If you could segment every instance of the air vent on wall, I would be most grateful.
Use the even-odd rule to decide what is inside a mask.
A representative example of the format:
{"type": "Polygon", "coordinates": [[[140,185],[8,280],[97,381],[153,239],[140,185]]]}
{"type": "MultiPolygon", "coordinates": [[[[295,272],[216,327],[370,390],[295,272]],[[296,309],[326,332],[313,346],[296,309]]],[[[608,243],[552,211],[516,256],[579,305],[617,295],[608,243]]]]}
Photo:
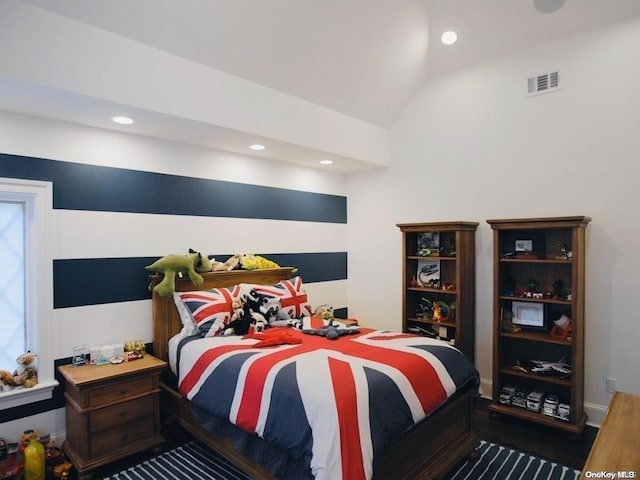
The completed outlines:
{"type": "Polygon", "coordinates": [[[535,76],[528,79],[528,96],[546,93],[550,93],[559,89],[559,73],[556,71],[535,76]]]}

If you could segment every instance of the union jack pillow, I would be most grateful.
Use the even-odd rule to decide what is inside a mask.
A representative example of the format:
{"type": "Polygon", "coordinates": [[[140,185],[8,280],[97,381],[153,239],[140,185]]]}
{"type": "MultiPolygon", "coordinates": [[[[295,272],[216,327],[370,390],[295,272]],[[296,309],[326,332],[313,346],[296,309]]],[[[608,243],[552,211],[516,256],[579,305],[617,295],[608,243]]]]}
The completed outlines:
{"type": "Polygon", "coordinates": [[[233,311],[233,302],[240,298],[241,288],[238,284],[234,286],[201,291],[180,292],[177,294],[191,316],[201,336],[206,337],[221,335],[230,321],[233,311]]]}
{"type": "Polygon", "coordinates": [[[303,281],[300,275],[288,280],[283,280],[274,285],[252,285],[253,291],[260,295],[263,295],[272,298],[278,299],[280,306],[278,314],[278,319],[282,319],[293,318],[298,319],[312,315],[312,308],[308,300],[306,292],[303,285],[303,281]]]}

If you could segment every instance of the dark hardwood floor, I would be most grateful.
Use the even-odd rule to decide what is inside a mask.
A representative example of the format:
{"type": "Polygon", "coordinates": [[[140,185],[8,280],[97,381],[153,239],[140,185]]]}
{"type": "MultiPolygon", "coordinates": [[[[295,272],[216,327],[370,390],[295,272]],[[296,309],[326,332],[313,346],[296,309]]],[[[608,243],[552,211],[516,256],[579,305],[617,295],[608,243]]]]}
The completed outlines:
{"type": "Polygon", "coordinates": [[[474,411],[474,428],[477,434],[478,438],[500,444],[578,469],[582,469],[599,429],[587,425],[580,437],[570,435],[565,432],[541,425],[505,416],[496,416],[487,409],[491,401],[484,399],[478,399],[474,411]]]}
{"type": "MultiPolygon", "coordinates": [[[[506,417],[497,417],[488,410],[489,400],[479,398],[474,409],[474,427],[479,439],[501,444],[519,450],[526,452],[581,470],[587,458],[598,429],[593,427],[587,426],[580,438],[573,437],[562,431],[520,420],[506,417]]],[[[147,452],[132,456],[94,471],[93,479],[101,479],[119,472],[156,455],[158,452],[147,452]]],[[[163,450],[167,450],[183,444],[192,439],[190,435],[175,426],[171,431],[163,433],[167,440],[163,446],[163,450]]],[[[72,473],[71,480],[75,479],[76,474],[72,473]]]]}

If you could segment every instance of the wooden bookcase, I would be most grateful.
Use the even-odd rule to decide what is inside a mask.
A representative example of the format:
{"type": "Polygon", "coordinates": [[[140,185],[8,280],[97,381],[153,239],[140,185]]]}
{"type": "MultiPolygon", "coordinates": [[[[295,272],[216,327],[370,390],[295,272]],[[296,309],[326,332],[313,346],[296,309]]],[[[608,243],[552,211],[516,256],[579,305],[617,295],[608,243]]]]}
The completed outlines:
{"type": "Polygon", "coordinates": [[[493,401],[489,408],[492,412],[515,417],[543,424],[575,434],[581,434],[586,422],[583,403],[584,377],[585,231],[591,218],[583,216],[487,220],[493,230],[493,401]],[[534,390],[541,394],[541,408],[548,396],[554,399],[537,413],[535,399],[528,408],[514,405],[503,387],[515,387],[521,399],[534,390]],[[550,364],[545,365],[546,372],[532,371],[540,366],[531,360],[554,362],[562,360],[570,366],[570,373],[549,370],[550,364]],[[573,326],[570,332],[556,328],[554,322],[564,323],[568,318],[573,326]],[[565,415],[551,415],[556,399],[565,415]],[[514,332],[511,325],[521,329],[514,332]],[[571,414],[566,415],[568,405],[571,414]]]}
{"type": "Polygon", "coordinates": [[[402,233],[402,267],[403,272],[402,327],[404,332],[419,333],[448,341],[459,349],[474,363],[475,351],[475,232],[479,223],[473,222],[456,221],[452,222],[396,224],[402,233]],[[440,309],[440,320],[434,310],[440,309]],[[435,245],[429,246],[429,241],[435,241],[435,245]]]}

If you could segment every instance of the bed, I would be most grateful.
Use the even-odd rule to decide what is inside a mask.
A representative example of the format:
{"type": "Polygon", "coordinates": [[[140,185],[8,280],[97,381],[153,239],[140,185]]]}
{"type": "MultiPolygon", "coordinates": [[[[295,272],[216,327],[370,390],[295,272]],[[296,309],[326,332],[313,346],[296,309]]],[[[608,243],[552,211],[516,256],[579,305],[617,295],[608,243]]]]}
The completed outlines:
{"type": "MultiPolygon", "coordinates": [[[[252,347],[259,340],[224,337],[193,339],[183,331],[184,325],[173,298],[160,296],[154,293],[152,298],[153,330],[153,351],[156,356],[172,364],[163,377],[161,384],[161,408],[163,424],[176,423],[207,445],[227,458],[254,479],[271,480],[278,478],[333,478],[373,478],[434,479],[441,478],[463,460],[472,456],[476,445],[476,438],[472,428],[472,408],[478,390],[477,373],[471,364],[459,366],[461,370],[473,370],[475,377],[466,372],[464,377],[456,378],[456,386],[446,385],[445,399],[431,398],[428,415],[405,429],[401,423],[387,425],[377,420],[364,428],[388,436],[383,440],[365,437],[356,439],[358,455],[344,455],[338,465],[325,466],[321,463],[337,451],[347,451],[346,447],[335,446],[336,441],[346,444],[349,432],[329,432],[337,437],[316,437],[305,430],[310,425],[333,425],[331,420],[315,421],[307,411],[308,421],[290,421],[289,417],[277,422],[273,418],[288,417],[285,407],[291,392],[277,389],[285,381],[274,381],[265,387],[268,374],[261,375],[258,385],[243,385],[245,389],[254,389],[264,396],[264,390],[269,389],[274,409],[280,416],[249,406],[251,425],[261,434],[247,433],[247,416],[241,422],[237,398],[227,407],[233,410],[233,415],[207,411],[202,399],[216,397],[215,388],[203,386],[210,380],[201,378],[205,370],[210,372],[212,367],[196,367],[201,358],[200,350],[210,357],[223,358],[215,352],[243,349],[244,358],[271,348],[265,355],[318,345],[331,349],[342,348],[350,342],[366,351],[356,356],[376,355],[365,352],[377,341],[433,343],[437,341],[411,335],[382,332],[361,328],[358,334],[341,336],[337,341],[290,331],[303,339],[294,342],[261,348],[252,347]],[[303,454],[280,445],[278,434],[265,429],[265,425],[288,424],[303,425],[294,433],[314,451],[303,454]],[[329,445],[320,452],[325,456],[318,460],[315,445],[329,445]],[[200,345],[201,341],[211,342],[222,341],[225,345],[200,345]],[[198,371],[198,378],[184,379],[198,371]],[[342,476],[336,476],[335,471],[342,471],[342,476]],[[328,438],[321,442],[316,438],[328,438]]],[[[245,284],[270,286],[292,277],[293,267],[247,271],[212,272],[203,274],[204,284],[198,289],[204,291],[245,284]]],[[[347,423],[357,408],[348,405],[336,409],[339,423],[347,423]]],[[[192,292],[195,288],[188,278],[176,280],[176,292],[192,292]]],[[[291,409],[292,413],[306,404],[296,392],[291,409]]],[[[214,369],[213,384],[221,385],[220,379],[227,375],[214,369]]],[[[386,397],[365,408],[380,411],[386,397]]],[[[391,401],[397,396],[394,387],[386,393],[391,401]]],[[[157,284],[163,277],[151,275],[151,285],[157,284]]],[[[238,372],[246,371],[235,361],[217,362],[235,364],[238,372]]],[[[384,417],[402,417],[395,410],[384,417]]],[[[229,399],[229,388],[219,396],[229,399]]],[[[443,351],[441,345],[435,345],[437,351],[443,351]]],[[[349,365],[350,359],[341,364],[349,365]]]]}

